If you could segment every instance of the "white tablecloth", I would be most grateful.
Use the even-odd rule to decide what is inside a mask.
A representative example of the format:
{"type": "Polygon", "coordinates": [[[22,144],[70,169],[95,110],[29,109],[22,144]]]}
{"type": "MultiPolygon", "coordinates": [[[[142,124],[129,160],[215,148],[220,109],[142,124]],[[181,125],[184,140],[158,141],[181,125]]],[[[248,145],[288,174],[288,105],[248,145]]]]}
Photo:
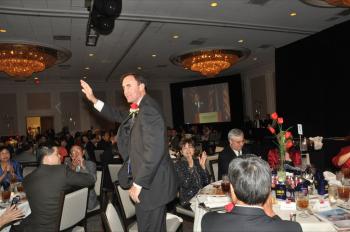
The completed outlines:
{"type": "MultiPolygon", "coordinates": [[[[333,227],[331,223],[320,221],[315,216],[311,215],[305,218],[298,216],[301,213],[298,211],[280,210],[280,207],[277,203],[273,208],[276,214],[284,220],[290,220],[289,216],[291,212],[296,213],[297,217],[296,219],[300,224],[304,232],[336,232],[335,228],[333,227]]],[[[200,203],[206,202],[209,200],[215,199],[217,198],[210,195],[206,194],[210,192],[214,185],[210,184],[204,188],[204,190],[199,192],[196,196],[191,199],[191,207],[195,214],[193,229],[194,232],[201,232],[201,222],[202,218],[207,211],[199,206],[200,203]],[[204,192],[205,194],[200,194],[204,192]]],[[[225,200],[225,197],[216,197],[221,200],[225,200]]],[[[228,204],[231,199],[227,197],[226,200],[228,204]]],[[[213,183],[219,185],[220,181],[213,183]]]]}

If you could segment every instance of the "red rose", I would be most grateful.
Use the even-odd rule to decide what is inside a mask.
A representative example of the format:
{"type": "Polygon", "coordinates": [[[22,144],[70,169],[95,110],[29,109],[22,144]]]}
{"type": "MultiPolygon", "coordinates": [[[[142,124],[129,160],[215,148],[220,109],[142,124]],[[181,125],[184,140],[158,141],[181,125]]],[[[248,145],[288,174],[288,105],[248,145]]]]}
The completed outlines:
{"type": "Polygon", "coordinates": [[[287,131],[285,133],[285,137],[286,139],[291,138],[292,134],[291,132],[287,131]]]}
{"type": "Polygon", "coordinates": [[[278,116],[279,115],[275,112],[271,114],[271,119],[276,120],[277,120],[278,116]]]}
{"type": "Polygon", "coordinates": [[[275,134],[276,132],[274,128],[269,126],[268,129],[272,134],[275,134]]]}
{"type": "Polygon", "coordinates": [[[283,124],[283,119],[284,118],[280,117],[277,119],[277,123],[279,124],[283,124]]]}
{"type": "Polygon", "coordinates": [[[226,212],[231,212],[235,206],[236,205],[232,202],[230,203],[226,205],[225,204],[225,208],[226,212]]]}
{"type": "Polygon", "coordinates": [[[293,142],[290,140],[289,139],[286,143],[286,147],[287,149],[292,147],[293,146],[293,142]]]}
{"type": "Polygon", "coordinates": [[[130,106],[131,109],[137,109],[138,108],[138,104],[134,103],[133,102],[130,106]]]}

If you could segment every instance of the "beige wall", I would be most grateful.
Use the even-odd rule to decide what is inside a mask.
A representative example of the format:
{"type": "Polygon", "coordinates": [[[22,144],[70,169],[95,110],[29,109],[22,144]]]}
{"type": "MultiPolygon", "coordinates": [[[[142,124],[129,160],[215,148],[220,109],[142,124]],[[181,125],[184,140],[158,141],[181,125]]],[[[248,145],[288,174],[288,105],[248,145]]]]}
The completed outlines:
{"type": "MultiPolygon", "coordinates": [[[[75,131],[83,131],[91,128],[89,127],[100,128],[106,125],[111,125],[110,122],[103,121],[92,107],[91,103],[87,102],[81,91],[79,82],[60,82],[48,84],[43,82],[37,86],[32,81],[22,82],[0,82],[0,135],[26,134],[26,117],[31,116],[53,116],[54,120],[55,132],[61,131],[62,126],[67,126],[67,118],[62,114],[74,116],[72,118],[76,123],[69,127],[75,131]],[[33,98],[37,99],[40,103],[37,105],[32,103],[33,98]],[[27,99],[29,95],[31,99],[27,99]]],[[[267,66],[253,67],[245,72],[241,73],[242,79],[244,114],[253,119],[255,107],[254,102],[261,100],[261,112],[272,113],[276,107],[275,102],[274,65],[265,65],[267,66]]],[[[127,111],[128,107],[121,91],[119,81],[99,82],[96,81],[91,84],[97,96],[103,99],[109,104],[116,106],[120,106],[127,111]]],[[[172,121],[171,100],[169,82],[152,80],[150,84],[149,93],[155,97],[163,110],[165,118],[165,122],[167,126],[172,126],[172,121]]],[[[170,82],[177,82],[184,81],[184,77],[180,79],[175,79],[170,82]]]]}

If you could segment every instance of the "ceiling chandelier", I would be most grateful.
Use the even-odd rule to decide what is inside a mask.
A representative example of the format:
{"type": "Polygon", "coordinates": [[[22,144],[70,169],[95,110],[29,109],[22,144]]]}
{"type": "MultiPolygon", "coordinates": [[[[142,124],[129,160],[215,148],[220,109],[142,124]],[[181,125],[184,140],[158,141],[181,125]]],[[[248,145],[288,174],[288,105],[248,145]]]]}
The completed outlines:
{"type": "Polygon", "coordinates": [[[350,0],[300,0],[303,2],[309,5],[320,7],[350,7],[350,0]]]}
{"type": "Polygon", "coordinates": [[[196,51],[191,51],[181,55],[174,55],[169,58],[175,64],[189,70],[200,73],[205,76],[212,77],[229,68],[238,62],[244,59],[248,56],[250,52],[246,48],[236,49],[224,49],[213,48],[209,48],[196,51]]]}
{"type": "Polygon", "coordinates": [[[30,77],[33,73],[37,72],[41,72],[57,63],[61,63],[65,61],[71,57],[71,52],[65,49],[57,48],[45,45],[38,44],[34,43],[20,42],[0,42],[0,71],[4,72],[8,75],[15,79],[24,80],[30,77]]]}

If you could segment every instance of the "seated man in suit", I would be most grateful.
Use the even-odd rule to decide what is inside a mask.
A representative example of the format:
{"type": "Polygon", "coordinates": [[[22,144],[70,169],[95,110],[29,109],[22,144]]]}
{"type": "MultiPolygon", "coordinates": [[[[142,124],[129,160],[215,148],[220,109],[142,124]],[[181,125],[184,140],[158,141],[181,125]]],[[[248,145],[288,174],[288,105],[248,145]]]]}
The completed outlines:
{"type": "MultiPolygon", "coordinates": [[[[68,159],[66,163],[65,163],[72,171],[84,173],[88,173],[93,176],[95,181],[96,181],[96,174],[97,176],[96,169],[96,165],[93,161],[86,160],[82,157],[84,156],[83,149],[78,145],[73,145],[70,151],[70,155],[71,159],[68,159]]],[[[89,192],[88,205],[88,209],[91,210],[95,208],[98,204],[97,196],[94,188],[90,188],[89,192]]]]}
{"type": "Polygon", "coordinates": [[[73,171],[63,164],[61,162],[57,147],[43,146],[38,152],[41,163],[39,167],[27,176],[25,178],[23,183],[31,210],[31,214],[21,222],[21,224],[16,228],[10,229],[16,231],[35,231],[39,232],[56,231],[59,226],[61,213],[60,208],[60,200],[61,192],[68,192],[80,188],[92,186],[95,181],[92,175],[85,173],[78,173],[73,171]]]}
{"type": "Polygon", "coordinates": [[[229,146],[226,146],[223,151],[219,153],[218,162],[218,178],[222,180],[222,175],[226,175],[228,172],[228,167],[231,160],[245,154],[250,154],[251,152],[245,147],[244,146],[245,142],[244,135],[243,131],[235,128],[236,129],[231,129],[228,134],[228,136],[229,146]]]}
{"type": "Polygon", "coordinates": [[[272,232],[276,231],[295,232],[301,232],[302,230],[301,226],[296,222],[281,220],[274,212],[272,208],[271,191],[271,174],[269,166],[267,162],[255,156],[234,158],[229,166],[229,173],[231,196],[235,206],[231,212],[225,213],[210,212],[204,215],[202,219],[202,232],[218,232],[222,231],[239,232],[272,232]]]}

